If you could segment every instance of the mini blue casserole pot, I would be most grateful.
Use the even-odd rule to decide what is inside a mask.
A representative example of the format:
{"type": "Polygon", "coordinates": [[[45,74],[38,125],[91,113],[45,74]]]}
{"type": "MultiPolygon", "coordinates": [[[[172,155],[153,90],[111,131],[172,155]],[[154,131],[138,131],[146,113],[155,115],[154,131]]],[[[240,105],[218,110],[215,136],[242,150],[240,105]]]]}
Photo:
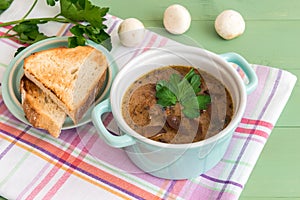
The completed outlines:
{"type": "Polygon", "coordinates": [[[194,178],[214,167],[222,158],[228,147],[234,131],[241,119],[245,110],[247,99],[247,95],[255,89],[257,85],[257,76],[251,67],[244,58],[235,53],[230,53],[217,55],[204,49],[182,45],[148,50],[148,51],[135,58],[125,65],[117,75],[113,82],[110,94],[110,98],[95,106],[92,112],[92,120],[101,138],[112,147],[123,148],[133,163],[145,172],[157,177],[176,180],[194,178]],[[232,119],[228,126],[217,134],[202,141],[185,144],[168,144],[155,141],[142,136],[129,127],[122,115],[122,99],[129,86],[137,79],[143,75],[157,68],[170,65],[193,66],[210,74],[222,82],[231,94],[234,106],[234,114],[232,119]],[[112,112],[115,120],[121,132],[119,136],[110,134],[103,124],[101,117],[106,112],[112,112]],[[230,62],[237,64],[244,71],[249,81],[246,84],[230,62]]]}

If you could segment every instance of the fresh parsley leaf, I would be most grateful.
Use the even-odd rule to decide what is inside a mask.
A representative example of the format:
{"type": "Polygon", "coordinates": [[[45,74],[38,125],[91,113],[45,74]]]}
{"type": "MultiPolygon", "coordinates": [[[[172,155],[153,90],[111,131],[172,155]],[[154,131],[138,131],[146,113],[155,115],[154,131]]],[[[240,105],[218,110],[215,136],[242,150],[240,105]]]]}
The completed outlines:
{"type": "Polygon", "coordinates": [[[163,106],[163,107],[172,106],[170,105],[175,105],[177,101],[177,99],[174,93],[170,91],[167,87],[164,86],[162,87],[156,92],[156,96],[158,99],[157,103],[163,106]]]}
{"type": "Polygon", "coordinates": [[[199,93],[201,89],[200,88],[201,83],[200,78],[200,76],[196,74],[194,69],[191,69],[185,76],[184,78],[188,81],[189,81],[189,82],[193,88],[194,91],[197,95],[198,91],[199,93]]]}
{"type": "Polygon", "coordinates": [[[191,70],[181,79],[180,75],[176,74],[171,74],[169,81],[165,80],[161,80],[157,82],[156,87],[156,91],[157,103],[164,107],[175,105],[178,101],[182,105],[183,109],[182,110],[186,117],[191,118],[197,118],[200,114],[200,110],[206,109],[207,105],[212,101],[209,95],[198,95],[201,89],[200,88],[201,83],[200,76],[195,73],[193,68],[191,70]]]}
{"type": "Polygon", "coordinates": [[[86,43],[86,39],[83,37],[75,36],[73,37],[69,37],[68,40],[68,46],[69,48],[73,48],[77,46],[84,46],[86,43]]]}
{"type": "Polygon", "coordinates": [[[161,80],[157,82],[156,87],[156,91],[158,91],[162,89],[163,87],[167,87],[168,83],[166,80],[161,80]]]}
{"type": "Polygon", "coordinates": [[[172,74],[170,77],[170,79],[167,85],[168,88],[174,93],[177,98],[178,98],[178,97],[180,94],[180,90],[179,86],[181,79],[179,75],[177,74],[172,74]]]}
{"type": "Polygon", "coordinates": [[[70,31],[74,36],[69,41],[69,47],[74,47],[80,45],[84,45],[86,38],[88,38],[96,43],[103,45],[106,48],[110,51],[112,47],[110,38],[109,34],[108,34],[102,29],[97,28],[90,25],[77,24],[77,25],[72,27],[70,30],[70,31]],[[77,40],[78,44],[76,46],[76,42],[77,40]],[[71,44],[70,42],[71,40],[71,44]]]}
{"type": "Polygon", "coordinates": [[[73,38],[69,39],[70,47],[74,47],[79,45],[83,45],[83,41],[87,38],[97,43],[102,45],[110,51],[112,47],[110,37],[105,31],[107,27],[102,23],[105,21],[104,16],[108,13],[109,8],[102,8],[95,6],[88,0],[60,0],[61,8],[61,15],[74,21],[84,21],[88,24],[76,24],[70,31],[74,34],[73,38]]]}
{"type": "Polygon", "coordinates": [[[199,75],[195,75],[190,79],[190,83],[195,93],[196,94],[200,92],[201,90],[200,86],[201,84],[200,77],[199,75]]]}
{"type": "MultiPolygon", "coordinates": [[[[5,34],[0,36],[0,38],[13,38],[18,41],[25,44],[32,44],[39,41],[52,36],[47,36],[40,32],[38,25],[49,22],[67,23],[71,23],[75,26],[70,30],[74,35],[68,39],[69,47],[75,47],[79,45],[85,45],[87,38],[97,43],[102,45],[109,50],[111,50],[112,46],[109,34],[104,30],[108,27],[103,23],[105,20],[104,16],[108,13],[109,8],[101,7],[93,5],[90,0],[46,0],[46,1],[49,6],[53,6],[59,1],[60,3],[60,14],[53,17],[35,18],[27,18],[36,5],[39,0],[34,0],[30,9],[21,19],[2,23],[1,22],[0,27],[13,26],[13,28],[8,30],[5,34]],[[9,33],[14,30],[14,33],[9,33]]],[[[13,0],[0,0],[0,14],[2,9],[7,8],[12,1],[13,0]]],[[[19,49],[18,53],[22,49],[19,49]]]]}
{"type": "Polygon", "coordinates": [[[78,24],[74,26],[70,29],[70,31],[71,33],[76,36],[82,36],[84,33],[84,25],[78,24]]]}
{"type": "Polygon", "coordinates": [[[58,0],[46,0],[47,4],[50,6],[55,6],[55,5],[58,0]]]}
{"type": "Polygon", "coordinates": [[[193,76],[195,75],[195,73],[194,69],[192,69],[183,77],[187,80],[190,81],[193,76]]]}
{"type": "Polygon", "coordinates": [[[180,102],[183,107],[183,110],[182,110],[186,117],[191,118],[195,118],[199,116],[200,115],[198,101],[197,102],[197,98],[194,94],[194,96],[189,98],[184,101],[182,101],[180,102]]]}
{"type": "Polygon", "coordinates": [[[202,110],[207,109],[207,106],[210,102],[211,104],[211,97],[208,95],[199,95],[198,97],[197,95],[198,106],[199,104],[199,109],[202,110]]]}
{"type": "Polygon", "coordinates": [[[9,7],[11,4],[13,0],[0,0],[0,13],[8,8],[9,8],[9,7]]]}
{"type": "Polygon", "coordinates": [[[32,20],[30,21],[25,21],[15,26],[14,26],[12,30],[16,32],[19,36],[19,38],[20,42],[30,44],[32,44],[41,40],[48,38],[49,37],[43,34],[44,33],[39,32],[39,29],[38,24],[41,24],[45,22],[43,21],[36,20],[32,20]]]}
{"type": "Polygon", "coordinates": [[[75,21],[85,21],[89,23],[93,26],[102,29],[104,28],[103,21],[105,20],[104,17],[108,11],[110,9],[105,7],[101,8],[94,5],[88,0],[62,0],[60,1],[61,9],[61,15],[67,18],[71,19],[75,21]]]}
{"type": "Polygon", "coordinates": [[[15,56],[27,47],[19,47],[15,53],[14,56],[15,56]]]}
{"type": "Polygon", "coordinates": [[[196,96],[196,95],[192,87],[191,88],[191,84],[185,79],[181,79],[183,80],[178,84],[178,89],[179,91],[177,95],[178,101],[181,102],[185,100],[186,99],[188,99],[196,96]]]}
{"type": "Polygon", "coordinates": [[[110,36],[103,30],[100,32],[103,32],[100,37],[102,37],[100,38],[104,37],[108,39],[102,39],[101,43],[100,44],[105,47],[108,51],[111,51],[112,47],[112,44],[110,36]]]}

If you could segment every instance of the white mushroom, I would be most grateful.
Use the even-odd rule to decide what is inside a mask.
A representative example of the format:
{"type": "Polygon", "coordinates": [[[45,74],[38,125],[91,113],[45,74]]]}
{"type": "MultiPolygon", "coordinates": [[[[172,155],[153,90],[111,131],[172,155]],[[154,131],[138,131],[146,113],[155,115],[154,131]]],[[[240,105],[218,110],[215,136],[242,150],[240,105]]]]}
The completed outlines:
{"type": "Polygon", "coordinates": [[[118,34],[120,41],[124,46],[131,47],[137,46],[138,44],[142,42],[143,39],[145,34],[145,30],[144,26],[142,22],[135,18],[128,18],[121,22],[118,29],[118,34]]]}
{"type": "Polygon", "coordinates": [[[188,30],[190,26],[191,22],[191,16],[188,10],[184,7],[180,5],[176,4],[170,6],[165,10],[163,18],[163,22],[165,29],[169,32],[173,34],[182,34],[188,30]]]}
{"type": "Polygon", "coordinates": [[[245,22],[243,18],[239,12],[232,10],[226,10],[224,11],[218,15],[215,21],[215,29],[218,34],[223,38],[227,40],[229,40],[239,36],[244,33],[245,27],[245,22]]]}

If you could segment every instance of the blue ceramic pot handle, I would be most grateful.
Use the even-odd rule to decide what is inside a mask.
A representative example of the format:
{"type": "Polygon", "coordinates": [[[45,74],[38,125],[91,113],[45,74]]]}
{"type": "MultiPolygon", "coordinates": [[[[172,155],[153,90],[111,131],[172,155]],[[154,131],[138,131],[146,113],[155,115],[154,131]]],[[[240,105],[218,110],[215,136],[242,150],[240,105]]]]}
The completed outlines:
{"type": "Polygon", "coordinates": [[[101,117],[104,113],[111,112],[111,107],[109,99],[107,99],[96,105],[92,112],[92,121],[97,130],[98,133],[103,140],[108,144],[113,147],[120,148],[132,145],[135,143],[135,139],[132,137],[128,135],[124,135],[118,136],[113,135],[108,131],[104,125],[102,120],[101,117]]]}
{"type": "Polygon", "coordinates": [[[224,53],[226,54],[221,54],[220,56],[227,61],[230,62],[237,64],[244,72],[248,78],[249,82],[245,85],[247,94],[249,94],[255,90],[257,86],[258,82],[258,79],[256,74],[253,69],[250,65],[243,57],[236,53],[224,53]]]}

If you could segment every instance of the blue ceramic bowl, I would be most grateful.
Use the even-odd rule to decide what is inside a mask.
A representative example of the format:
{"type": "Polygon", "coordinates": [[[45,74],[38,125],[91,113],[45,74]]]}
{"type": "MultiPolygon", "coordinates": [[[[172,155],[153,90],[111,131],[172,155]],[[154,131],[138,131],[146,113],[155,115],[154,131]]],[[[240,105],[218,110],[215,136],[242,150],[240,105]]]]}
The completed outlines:
{"type": "Polygon", "coordinates": [[[124,148],[131,161],[144,171],[155,176],[168,179],[186,179],[195,177],[205,172],[215,166],[222,158],[228,147],[234,131],[241,119],[245,110],[247,99],[247,94],[254,90],[257,84],[257,78],[255,73],[249,64],[238,54],[232,53],[217,55],[211,52],[198,48],[180,45],[180,47],[172,47],[150,50],[129,62],[117,75],[113,83],[110,94],[110,98],[97,105],[92,112],[92,120],[98,131],[100,136],[110,145],[117,148],[124,148]],[[225,85],[232,97],[234,105],[234,115],[228,126],[217,134],[209,138],[199,142],[184,144],[167,144],[151,140],[140,135],[130,128],[126,123],[121,113],[122,100],[123,96],[127,89],[136,79],[150,71],[161,66],[178,65],[193,66],[205,71],[217,78],[225,85]],[[116,136],[109,133],[104,126],[101,117],[104,113],[112,111],[114,117],[121,131],[122,136],[116,136]],[[229,62],[235,63],[239,65],[248,77],[249,83],[246,85],[236,70],[229,62]]]}
{"type": "MultiPolygon", "coordinates": [[[[24,73],[23,68],[24,57],[25,58],[35,52],[57,47],[66,46],[68,45],[68,37],[54,37],[52,38],[46,39],[31,45],[22,51],[14,58],[13,58],[5,72],[3,79],[2,86],[2,91],[3,99],[6,105],[12,114],[21,121],[27,124],[29,124],[26,118],[21,105],[20,86],[20,80],[24,73]]],[[[105,55],[108,60],[109,66],[105,84],[102,89],[95,102],[97,104],[108,97],[109,93],[113,80],[117,73],[118,69],[115,63],[113,58],[107,50],[102,46],[91,41],[87,41],[87,45],[92,46],[100,51],[105,54],[105,55]]],[[[67,118],[63,125],[62,129],[68,129],[80,126],[87,123],[91,121],[92,106],[86,113],[79,123],[75,125],[70,118],[67,118]]]]}

